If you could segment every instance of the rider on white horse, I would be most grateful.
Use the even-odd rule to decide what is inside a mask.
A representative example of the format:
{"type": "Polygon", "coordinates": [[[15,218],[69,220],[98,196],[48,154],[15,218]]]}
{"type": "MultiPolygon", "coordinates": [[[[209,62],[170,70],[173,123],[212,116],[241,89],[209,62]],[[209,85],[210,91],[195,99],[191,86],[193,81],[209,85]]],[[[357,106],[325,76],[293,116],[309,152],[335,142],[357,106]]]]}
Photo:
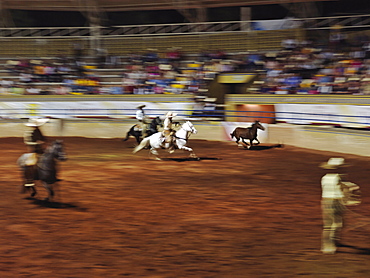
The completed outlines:
{"type": "Polygon", "coordinates": [[[169,143],[169,152],[172,153],[174,152],[174,142],[173,144],[175,131],[173,128],[172,130],[173,118],[174,117],[178,114],[170,111],[165,115],[165,119],[163,125],[163,133],[162,131],[163,138],[162,140],[163,144],[169,143]]]}
{"type": "MultiPolygon", "coordinates": [[[[176,146],[177,149],[187,151],[190,153],[190,158],[198,158],[193,151],[193,149],[187,146],[188,140],[191,134],[195,134],[198,132],[194,126],[190,121],[186,121],[185,123],[181,125],[180,129],[175,132],[177,133],[173,136],[173,140],[172,144],[176,146]]],[[[157,160],[162,160],[158,156],[159,154],[157,150],[162,148],[169,149],[169,143],[165,142],[164,144],[163,139],[165,138],[162,132],[157,132],[150,136],[143,139],[140,143],[133,151],[134,154],[141,150],[145,148],[150,148],[150,154],[153,154],[157,160]]]]}

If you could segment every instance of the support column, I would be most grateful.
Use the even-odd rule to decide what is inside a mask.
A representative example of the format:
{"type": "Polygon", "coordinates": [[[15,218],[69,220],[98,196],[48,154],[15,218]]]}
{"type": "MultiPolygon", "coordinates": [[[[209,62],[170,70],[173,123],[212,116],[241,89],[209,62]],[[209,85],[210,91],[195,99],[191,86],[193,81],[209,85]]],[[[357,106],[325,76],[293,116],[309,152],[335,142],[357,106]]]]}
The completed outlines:
{"type": "Polygon", "coordinates": [[[243,21],[241,25],[241,31],[251,31],[251,8],[249,7],[241,7],[240,11],[240,15],[241,21],[243,21]]]}
{"type": "Polygon", "coordinates": [[[4,5],[4,0],[0,0],[0,27],[13,27],[14,25],[14,23],[10,12],[7,8],[5,3],[4,5]]]}
{"type": "Polygon", "coordinates": [[[79,0],[79,2],[81,9],[81,13],[85,16],[88,21],[90,28],[90,38],[89,36],[90,44],[89,46],[90,54],[94,56],[98,53],[101,48],[101,34],[100,30],[101,24],[101,14],[98,2],[97,0],[79,0]]]}

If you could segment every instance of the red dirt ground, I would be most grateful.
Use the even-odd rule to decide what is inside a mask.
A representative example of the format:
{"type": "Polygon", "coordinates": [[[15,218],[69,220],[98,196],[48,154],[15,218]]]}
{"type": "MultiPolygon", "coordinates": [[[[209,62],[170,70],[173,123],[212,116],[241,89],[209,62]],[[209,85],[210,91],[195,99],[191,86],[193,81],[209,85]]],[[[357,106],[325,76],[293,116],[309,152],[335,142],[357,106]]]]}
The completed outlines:
{"type": "Polygon", "coordinates": [[[334,277],[355,278],[370,277],[370,188],[367,183],[370,158],[351,155],[343,155],[352,165],[349,169],[349,179],[362,187],[363,203],[347,212],[347,224],[343,234],[343,242],[349,246],[341,247],[335,255],[322,255],[320,251],[321,224],[320,203],[320,178],[325,172],[316,165],[338,154],[304,149],[288,146],[281,148],[266,145],[252,150],[238,149],[235,143],[195,140],[189,142],[201,160],[189,161],[186,154],[179,150],[172,154],[163,153],[164,161],[149,160],[147,149],[132,155],[134,139],[124,142],[118,139],[63,138],[70,160],[59,163],[62,181],[58,188],[58,195],[54,204],[45,203],[42,199],[47,196],[45,190],[39,185],[39,194],[36,199],[28,198],[27,194],[20,194],[21,177],[15,161],[26,150],[20,138],[2,138],[0,142],[2,153],[0,160],[1,173],[0,218],[1,226],[0,249],[0,277],[72,277],[76,278],[107,277],[175,277],[221,277],[334,277]]]}

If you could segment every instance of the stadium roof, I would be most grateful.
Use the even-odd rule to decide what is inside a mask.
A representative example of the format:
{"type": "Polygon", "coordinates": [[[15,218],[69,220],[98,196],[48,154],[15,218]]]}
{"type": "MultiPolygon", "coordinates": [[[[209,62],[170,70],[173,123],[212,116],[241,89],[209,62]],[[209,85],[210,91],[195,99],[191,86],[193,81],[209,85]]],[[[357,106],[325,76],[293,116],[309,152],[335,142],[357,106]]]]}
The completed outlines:
{"type": "Polygon", "coordinates": [[[211,8],[223,7],[242,6],[267,5],[272,4],[278,4],[310,2],[316,2],[337,1],[339,0],[230,0],[228,1],[222,0],[152,0],[0,0],[0,9],[21,10],[56,11],[81,11],[89,9],[89,8],[107,12],[130,11],[161,10],[184,9],[211,8]]]}

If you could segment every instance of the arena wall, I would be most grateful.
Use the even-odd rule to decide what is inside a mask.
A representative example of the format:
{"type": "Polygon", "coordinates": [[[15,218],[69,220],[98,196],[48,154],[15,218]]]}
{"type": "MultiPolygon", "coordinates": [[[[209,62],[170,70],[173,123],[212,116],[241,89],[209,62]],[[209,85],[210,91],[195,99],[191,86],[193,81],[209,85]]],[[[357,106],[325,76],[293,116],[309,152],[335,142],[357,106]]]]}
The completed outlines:
{"type": "MultiPolygon", "coordinates": [[[[279,144],[290,145],[305,148],[319,150],[353,154],[363,156],[370,156],[370,135],[365,131],[357,131],[328,127],[315,127],[287,124],[265,124],[267,127],[266,131],[259,131],[259,138],[262,144],[279,144]]],[[[42,127],[44,134],[51,137],[70,137],[72,136],[92,138],[121,138],[125,137],[126,133],[135,121],[131,121],[67,120],[62,120],[52,119],[42,127]]],[[[220,141],[231,141],[225,126],[220,122],[193,122],[198,132],[196,135],[192,135],[191,139],[211,140],[220,141]]],[[[0,137],[22,137],[25,129],[24,121],[19,120],[0,122],[0,137]]],[[[134,142],[133,138],[129,139],[134,142]]]]}

